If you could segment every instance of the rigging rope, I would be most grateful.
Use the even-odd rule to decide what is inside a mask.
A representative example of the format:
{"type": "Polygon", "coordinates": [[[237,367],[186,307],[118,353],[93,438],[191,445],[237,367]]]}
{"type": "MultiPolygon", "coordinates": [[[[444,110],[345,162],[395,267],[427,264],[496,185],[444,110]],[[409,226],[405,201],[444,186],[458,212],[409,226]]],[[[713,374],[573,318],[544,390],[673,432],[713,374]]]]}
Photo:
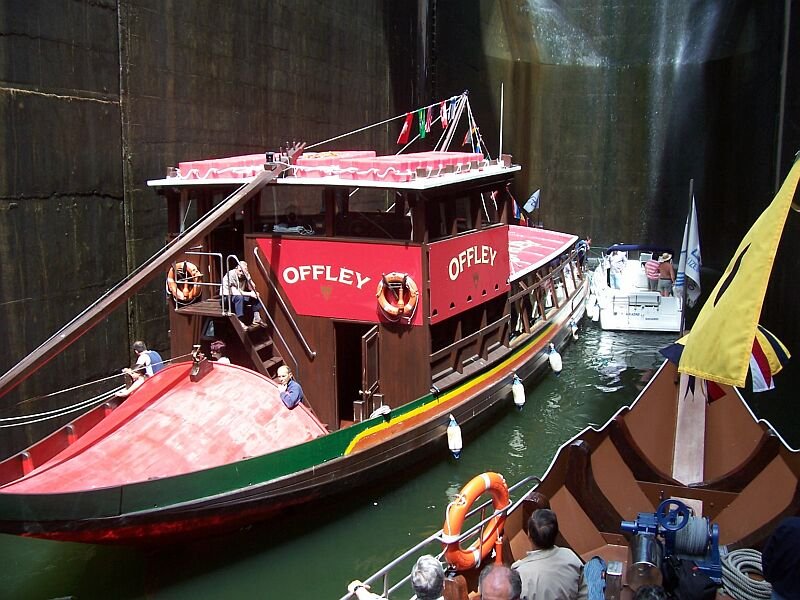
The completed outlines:
{"type": "MultiPolygon", "coordinates": [[[[306,146],[306,149],[314,148],[325,144],[334,141],[368,130],[374,127],[380,126],[390,122],[401,118],[405,118],[408,114],[417,112],[420,110],[427,110],[435,106],[439,106],[442,101],[438,101],[426,106],[420,107],[412,111],[405,112],[401,114],[370,125],[365,126],[355,130],[350,131],[316,143],[306,146]]],[[[461,95],[449,97],[445,102],[451,101],[466,95],[461,93],[461,95]]]]}
{"type": "Polygon", "coordinates": [[[763,578],[761,552],[751,549],[739,549],[731,552],[722,558],[722,576],[724,589],[727,594],[738,600],[767,600],[771,597],[772,587],[770,583],[764,580],[753,579],[748,575],[753,574],[763,578]]]}
{"type": "MultiPolygon", "coordinates": [[[[12,417],[0,418],[0,429],[5,428],[25,426],[79,411],[89,406],[99,404],[117,392],[121,390],[126,386],[118,386],[95,396],[71,405],[37,413],[12,417]]],[[[123,377],[120,373],[81,384],[25,400],[25,402],[51,397],[84,387],[123,377]]],[[[191,356],[191,352],[166,360],[162,360],[161,364],[167,364],[191,356]]]]}

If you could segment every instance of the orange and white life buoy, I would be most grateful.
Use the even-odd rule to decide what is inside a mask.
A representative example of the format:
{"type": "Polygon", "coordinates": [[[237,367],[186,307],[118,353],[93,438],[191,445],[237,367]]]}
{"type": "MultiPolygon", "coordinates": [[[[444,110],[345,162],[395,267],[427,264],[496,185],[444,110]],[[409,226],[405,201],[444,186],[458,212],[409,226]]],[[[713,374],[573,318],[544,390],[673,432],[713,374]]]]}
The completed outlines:
{"type": "Polygon", "coordinates": [[[376,295],[379,307],[386,317],[396,322],[402,318],[411,321],[418,305],[419,295],[418,287],[409,274],[393,272],[382,276],[379,282],[376,295]]]}
{"type": "Polygon", "coordinates": [[[168,293],[177,301],[183,303],[190,303],[199,298],[202,292],[202,288],[199,284],[202,274],[196,265],[188,261],[184,261],[173,264],[169,270],[167,276],[166,284],[168,293]]]}
{"type": "Polygon", "coordinates": [[[475,477],[465,486],[454,500],[448,505],[443,530],[442,540],[445,544],[445,560],[459,570],[466,570],[479,566],[482,559],[490,553],[502,532],[506,516],[505,511],[509,505],[508,487],[502,475],[492,472],[487,472],[475,477]],[[491,494],[495,514],[483,527],[480,538],[466,549],[462,548],[459,541],[461,530],[468,512],[476,500],[486,492],[491,494]]]}

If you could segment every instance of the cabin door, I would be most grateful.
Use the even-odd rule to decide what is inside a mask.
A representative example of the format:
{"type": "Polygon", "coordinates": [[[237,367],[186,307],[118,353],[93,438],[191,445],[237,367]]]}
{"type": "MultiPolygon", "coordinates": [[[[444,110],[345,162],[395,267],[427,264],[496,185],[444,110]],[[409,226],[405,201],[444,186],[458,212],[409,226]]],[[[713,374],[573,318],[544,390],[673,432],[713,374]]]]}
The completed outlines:
{"type": "Polygon", "coordinates": [[[377,324],[369,330],[361,339],[362,375],[361,399],[364,407],[363,418],[367,418],[375,409],[382,405],[382,394],[378,394],[380,390],[379,349],[379,332],[377,324]]]}
{"type": "Polygon", "coordinates": [[[335,367],[338,417],[342,426],[350,422],[359,422],[368,417],[372,410],[372,397],[377,389],[377,327],[370,324],[363,324],[348,322],[334,322],[334,328],[336,339],[336,360],[335,367]]]}

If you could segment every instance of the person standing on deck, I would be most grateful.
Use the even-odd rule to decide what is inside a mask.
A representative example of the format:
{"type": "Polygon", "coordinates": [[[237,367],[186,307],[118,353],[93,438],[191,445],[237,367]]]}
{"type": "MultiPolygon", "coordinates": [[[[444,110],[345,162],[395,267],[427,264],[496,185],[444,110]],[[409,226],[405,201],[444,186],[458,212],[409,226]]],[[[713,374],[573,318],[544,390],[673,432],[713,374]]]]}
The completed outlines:
{"type": "Polygon", "coordinates": [[[644,268],[648,283],[648,291],[658,291],[658,285],[660,274],[660,263],[656,259],[651,257],[650,259],[645,262],[644,268]]]}
{"type": "Polygon", "coordinates": [[[302,388],[299,383],[295,380],[291,371],[287,366],[284,365],[278,368],[277,377],[279,383],[280,397],[285,406],[290,409],[293,409],[305,399],[302,388]]]}
{"type": "Polygon", "coordinates": [[[624,253],[618,250],[614,250],[609,257],[609,264],[610,286],[615,289],[621,289],[622,279],[622,275],[625,269],[627,259],[624,253]]]}
{"type": "Polygon", "coordinates": [[[670,296],[671,294],[675,279],[675,272],[671,260],[673,256],[665,251],[658,259],[659,265],[659,275],[658,290],[662,296],[670,296]]]}
{"type": "Polygon", "coordinates": [[[130,368],[123,369],[122,372],[126,380],[126,388],[116,393],[115,396],[124,398],[141,385],[145,379],[151,377],[164,367],[162,358],[159,353],[153,350],[148,350],[143,341],[135,341],[132,348],[137,357],[134,365],[130,368]]]}
{"type": "Polygon", "coordinates": [[[250,279],[247,263],[243,261],[239,261],[238,265],[225,274],[222,281],[221,292],[223,309],[228,308],[232,310],[243,324],[248,327],[260,323],[260,316],[258,312],[258,300],[255,292],[251,288],[249,283],[250,279]]]}

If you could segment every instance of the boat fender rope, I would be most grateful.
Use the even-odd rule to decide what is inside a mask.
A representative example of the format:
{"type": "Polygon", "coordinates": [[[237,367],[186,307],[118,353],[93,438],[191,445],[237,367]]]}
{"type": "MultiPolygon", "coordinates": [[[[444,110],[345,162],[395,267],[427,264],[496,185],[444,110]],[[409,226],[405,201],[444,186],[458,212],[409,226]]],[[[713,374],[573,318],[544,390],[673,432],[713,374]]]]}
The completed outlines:
{"type": "Polygon", "coordinates": [[[722,579],[725,592],[737,600],[768,600],[772,593],[772,585],[765,580],[758,580],[751,578],[748,574],[755,574],[763,578],[761,553],[757,550],[744,548],[732,551],[722,558],[722,579]]]}

